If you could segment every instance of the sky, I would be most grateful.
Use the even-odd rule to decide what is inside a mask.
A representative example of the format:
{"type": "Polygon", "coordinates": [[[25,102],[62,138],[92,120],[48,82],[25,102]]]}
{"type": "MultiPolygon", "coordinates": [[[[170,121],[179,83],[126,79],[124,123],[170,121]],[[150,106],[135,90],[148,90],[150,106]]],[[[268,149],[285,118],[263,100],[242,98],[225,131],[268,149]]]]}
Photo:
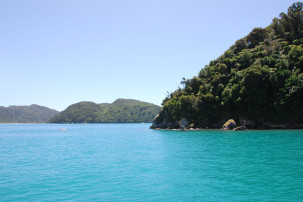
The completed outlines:
{"type": "Polygon", "coordinates": [[[187,79],[197,76],[200,70],[211,61],[219,57],[237,40],[246,36],[255,27],[265,27],[269,25],[274,17],[279,17],[280,12],[287,12],[287,8],[296,1],[280,0],[219,0],[213,1],[193,0],[66,0],[0,0],[0,89],[1,95],[0,106],[37,104],[61,111],[70,105],[82,101],[91,101],[97,103],[110,103],[119,98],[135,99],[160,105],[168,92],[174,92],[178,87],[183,77],[187,79]]]}

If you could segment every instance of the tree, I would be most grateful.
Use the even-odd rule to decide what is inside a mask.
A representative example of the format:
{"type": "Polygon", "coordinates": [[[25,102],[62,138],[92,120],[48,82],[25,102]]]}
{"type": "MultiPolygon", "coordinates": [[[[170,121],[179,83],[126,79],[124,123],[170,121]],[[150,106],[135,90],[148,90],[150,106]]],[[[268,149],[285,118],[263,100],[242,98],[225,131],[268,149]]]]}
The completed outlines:
{"type": "Polygon", "coordinates": [[[260,28],[254,28],[249,34],[247,37],[247,42],[250,48],[252,48],[259,44],[259,43],[264,41],[264,40],[267,36],[268,35],[268,31],[266,29],[260,28]]]}

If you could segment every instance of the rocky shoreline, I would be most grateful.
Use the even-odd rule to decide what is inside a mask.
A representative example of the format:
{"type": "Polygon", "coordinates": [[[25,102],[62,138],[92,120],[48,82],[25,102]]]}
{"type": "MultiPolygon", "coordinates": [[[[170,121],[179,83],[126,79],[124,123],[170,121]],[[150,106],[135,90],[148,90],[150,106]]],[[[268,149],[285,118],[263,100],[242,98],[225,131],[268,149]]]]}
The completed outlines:
{"type": "Polygon", "coordinates": [[[173,121],[166,111],[164,109],[155,117],[150,128],[150,129],[173,130],[181,130],[185,131],[190,130],[190,131],[215,129],[230,130],[237,131],[241,130],[254,129],[264,130],[269,129],[303,129],[303,124],[296,122],[274,123],[265,122],[259,121],[254,121],[243,118],[239,120],[239,124],[238,126],[234,119],[230,119],[224,123],[223,121],[218,122],[213,124],[208,127],[196,127],[194,123],[192,123],[188,120],[186,118],[182,118],[178,121],[173,121]]]}

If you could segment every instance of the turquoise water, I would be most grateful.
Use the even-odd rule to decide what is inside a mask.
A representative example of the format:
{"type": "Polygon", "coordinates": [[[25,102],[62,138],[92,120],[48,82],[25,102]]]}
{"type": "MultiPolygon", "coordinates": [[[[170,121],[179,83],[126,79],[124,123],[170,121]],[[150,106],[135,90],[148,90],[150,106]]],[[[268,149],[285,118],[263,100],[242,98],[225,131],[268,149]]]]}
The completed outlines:
{"type": "Polygon", "coordinates": [[[60,201],[64,200],[77,201],[212,201],[237,201],[241,200],[250,201],[303,201],[303,130],[242,131],[233,132],[216,130],[202,131],[164,131],[148,129],[151,124],[118,124],[68,125],[22,124],[14,125],[6,124],[0,124],[0,201],[60,201]]]}

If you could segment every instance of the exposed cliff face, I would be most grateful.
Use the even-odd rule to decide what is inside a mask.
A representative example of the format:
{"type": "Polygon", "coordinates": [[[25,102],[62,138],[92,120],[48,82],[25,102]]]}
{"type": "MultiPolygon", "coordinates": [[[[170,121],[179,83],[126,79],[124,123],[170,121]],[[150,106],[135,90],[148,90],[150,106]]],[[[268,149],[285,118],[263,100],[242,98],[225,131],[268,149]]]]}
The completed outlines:
{"type": "Polygon", "coordinates": [[[171,119],[166,110],[161,110],[159,114],[155,117],[152,123],[152,124],[151,128],[154,129],[158,128],[165,129],[170,129],[179,128],[178,122],[177,121],[173,122],[171,122],[171,119]]]}
{"type": "Polygon", "coordinates": [[[193,126],[186,118],[182,118],[181,120],[172,121],[172,120],[168,114],[167,111],[163,110],[154,118],[154,119],[152,123],[151,129],[158,129],[156,128],[163,129],[180,129],[185,130],[189,128],[191,125],[191,127],[193,126]]]}
{"type": "MultiPolygon", "coordinates": [[[[166,110],[161,110],[159,114],[155,117],[150,128],[153,129],[179,129],[183,130],[192,129],[196,129],[201,128],[193,122],[192,122],[185,118],[184,117],[179,120],[176,120],[171,117],[166,110]]],[[[222,121],[218,122],[217,122],[202,128],[212,128],[216,129],[221,128],[224,122],[222,121]]]]}

